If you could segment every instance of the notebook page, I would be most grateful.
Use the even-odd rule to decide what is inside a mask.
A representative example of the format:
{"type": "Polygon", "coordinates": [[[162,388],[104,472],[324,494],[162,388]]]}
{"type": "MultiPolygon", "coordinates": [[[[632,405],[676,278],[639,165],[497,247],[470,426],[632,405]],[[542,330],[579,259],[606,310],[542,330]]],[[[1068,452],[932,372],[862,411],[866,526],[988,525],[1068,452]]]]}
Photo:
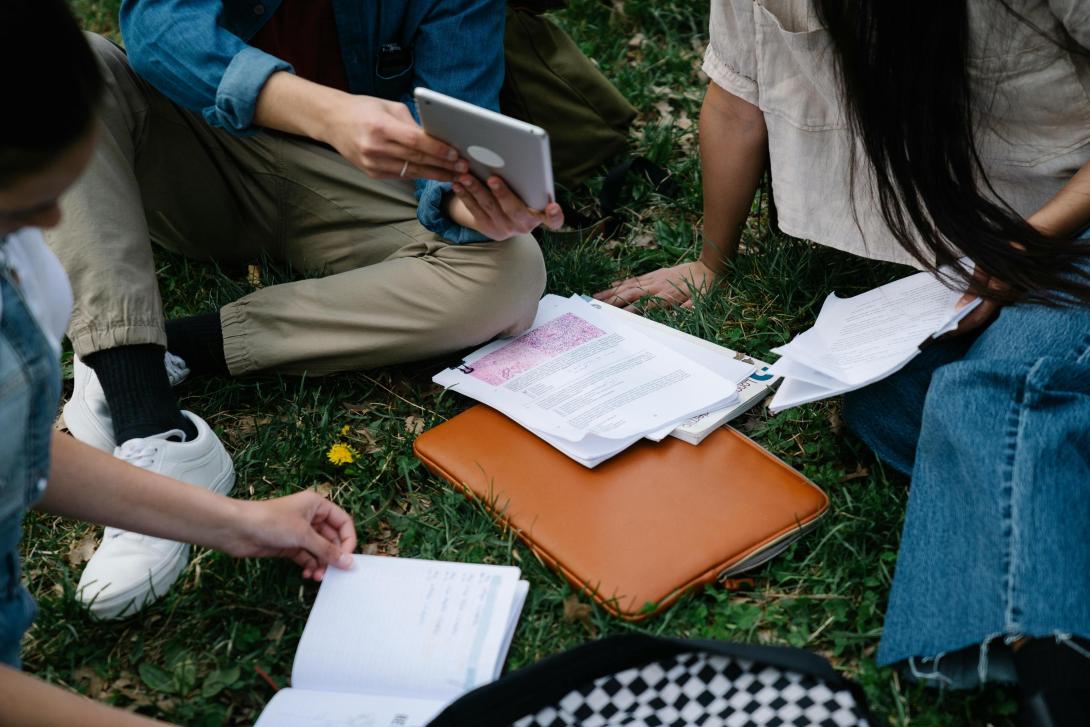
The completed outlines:
{"type": "Polygon", "coordinates": [[[449,700],[492,679],[495,662],[499,657],[519,581],[519,570],[514,567],[355,555],[355,568],[350,571],[328,570],[306,625],[293,665],[293,686],[307,690],[367,693],[449,700]]]}
{"type": "Polygon", "coordinates": [[[446,706],[446,702],[435,700],[421,700],[402,697],[389,697],[331,692],[316,692],[293,688],[279,691],[262,712],[254,727],[423,727],[446,706]]]}
{"type": "Polygon", "coordinates": [[[491,677],[493,681],[499,678],[517,626],[528,593],[529,583],[521,579],[516,586],[511,612],[507,624],[500,650],[494,663],[491,677]]]}

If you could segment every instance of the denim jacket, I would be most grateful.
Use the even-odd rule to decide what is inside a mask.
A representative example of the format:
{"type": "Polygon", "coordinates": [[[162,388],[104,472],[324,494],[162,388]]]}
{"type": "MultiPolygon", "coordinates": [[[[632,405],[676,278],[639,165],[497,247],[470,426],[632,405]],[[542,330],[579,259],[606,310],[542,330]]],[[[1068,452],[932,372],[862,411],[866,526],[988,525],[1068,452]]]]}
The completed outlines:
{"type": "Polygon", "coordinates": [[[24,513],[43,495],[50,464],[50,440],[60,392],[60,369],[57,357],[30,311],[3,257],[3,245],[0,241],[0,426],[4,434],[0,438],[0,664],[18,668],[20,640],[36,614],[34,603],[21,581],[18,547],[24,513]]]}
{"type": "MultiPolygon", "coordinates": [[[[423,86],[496,111],[503,78],[504,0],[333,0],[336,23],[350,92],[405,102],[416,113],[411,96],[414,87],[423,86]],[[392,43],[408,52],[390,53],[392,43]]],[[[202,114],[209,124],[239,134],[253,133],[254,108],[264,83],[275,72],[293,70],[288,63],[246,44],[279,8],[281,0],[123,0],[119,21],[132,67],[161,92],[180,106],[202,114]]],[[[428,229],[455,243],[483,241],[486,237],[458,225],[441,213],[441,200],[451,185],[427,180],[415,180],[419,220],[428,229]]]]}

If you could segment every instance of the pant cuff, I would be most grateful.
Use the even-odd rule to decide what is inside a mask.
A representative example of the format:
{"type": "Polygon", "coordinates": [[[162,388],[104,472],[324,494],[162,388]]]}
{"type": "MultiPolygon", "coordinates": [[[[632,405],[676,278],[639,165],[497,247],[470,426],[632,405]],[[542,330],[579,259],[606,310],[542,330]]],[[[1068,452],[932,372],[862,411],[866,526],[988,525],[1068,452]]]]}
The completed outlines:
{"type": "Polygon", "coordinates": [[[253,359],[251,352],[247,343],[245,311],[245,301],[235,301],[222,307],[220,311],[220,318],[223,340],[223,348],[228,369],[232,377],[252,372],[258,368],[253,359]]]}
{"type": "Polygon", "coordinates": [[[165,347],[167,342],[165,331],[162,323],[156,324],[125,324],[103,328],[83,327],[77,330],[70,330],[68,335],[76,355],[83,358],[98,351],[132,345],[153,344],[165,347]]]}

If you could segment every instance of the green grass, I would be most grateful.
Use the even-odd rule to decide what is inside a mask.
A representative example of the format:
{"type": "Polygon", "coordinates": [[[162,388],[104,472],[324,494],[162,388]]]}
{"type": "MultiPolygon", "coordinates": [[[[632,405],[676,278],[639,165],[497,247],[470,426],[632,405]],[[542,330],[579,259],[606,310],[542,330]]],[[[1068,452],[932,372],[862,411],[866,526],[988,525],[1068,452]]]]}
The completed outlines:
{"type": "MultiPolygon", "coordinates": [[[[863,685],[881,722],[900,725],[1009,724],[1014,697],[1001,689],[946,695],[904,685],[892,671],[876,667],[874,659],[895,559],[907,489],[907,480],[889,474],[839,422],[837,402],[802,407],[774,418],[759,410],[738,423],[745,432],[824,488],[832,499],[831,511],[816,531],[756,573],[752,590],[733,593],[716,586],[686,598],[662,616],[634,627],[593,607],[587,619],[565,620],[563,602],[573,591],[522,546],[492,526],[486,515],[429,474],[410,452],[417,418],[430,428],[468,405],[454,395],[441,395],[429,380],[437,365],[406,366],[318,379],[268,377],[192,381],[181,388],[182,404],[209,419],[236,459],[239,497],[269,497],[312,486],[328,486],[334,500],[354,514],[365,549],[405,556],[518,564],[532,585],[508,664],[514,669],[597,636],[631,631],[794,645],[818,651],[863,685]],[[346,469],[333,467],[323,457],[345,424],[362,457],[346,469]]],[[[70,552],[95,528],[34,514],[28,521],[25,544],[27,578],[42,611],[25,644],[26,669],[50,681],[142,713],[186,724],[250,724],[273,693],[262,672],[280,686],[288,682],[292,657],[317,587],[303,583],[291,563],[237,560],[199,549],[180,581],[160,603],[122,623],[93,623],[72,599],[81,566],[69,563],[70,552]]],[[[613,9],[592,0],[578,0],[557,18],[643,112],[636,134],[635,148],[671,169],[684,191],[672,202],[639,187],[627,203],[622,239],[608,250],[601,240],[547,246],[550,292],[593,292],[619,277],[694,258],[699,242],[701,195],[693,132],[671,122],[697,118],[703,83],[696,74],[706,34],[706,0],[615,0],[613,9]],[[632,242],[653,231],[651,248],[632,242]]],[[[826,293],[860,291],[903,273],[770,232],[761,204],[757,204],[728,287],[699,300],[693,311],[657,311],[655,318],[760,357],[810,323],[826,293]]],[[[209,311],[250,288],[246,278],[170,255],[160,255],[162,288],[169,315],[209,311]]],[[[87,29],[115,33],[117,0],[73,2],[87,29]]]]}

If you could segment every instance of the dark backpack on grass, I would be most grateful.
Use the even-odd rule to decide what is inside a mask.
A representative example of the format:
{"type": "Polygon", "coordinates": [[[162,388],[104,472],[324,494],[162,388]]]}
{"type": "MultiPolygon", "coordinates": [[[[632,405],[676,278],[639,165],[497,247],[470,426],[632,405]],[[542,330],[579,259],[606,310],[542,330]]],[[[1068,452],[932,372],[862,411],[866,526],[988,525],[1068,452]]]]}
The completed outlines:
{"type": "Polygon", "coordinates": [[[505,39],[505,78],[500,97],[500,106],[503,113],[544,128],[550,136],[555,181],[563,187],[571,188],[588,178],[600,167],[624,154],[627,147],[628,131],[638,112],[562,29],[542,14],[545,10],[560,9],[566,5],[565,0],[512,0],[507,7],[505,39]]]}
{"type": "Polygon", "coordinates": [[[505,80],[500,95],[500,107],[503,113],[544,128],[550,138],[554,176],[563,205],[566,194],[597,172],[605,172],[598,197],[597,214],[585,217],[566,209],[569,233],[549,233],[547,237],[558,240],[568,237],[578,239],[597,234],[611,237],[620,226],[614,212],[620,207],[626,186],[636,177],[646,179],[658,193],[674,199],[681,190],[666,170],[645,158],[628,156],[628,132],[638,112],[564,31],[541,13],[564,8],[568,0],[510,0],[507,9],[505,39],[505,80]]]}
{"type": "Polygon", "coordinates": [[[824,658],[799,649],[707,641],[692,641],[632,634],[607,638],[581,646],[515,672],[463,696],[432,721],[428,727],[563,727],[583,725],[668,725],[672,727],[695,727],[699,725],[776,725],[784,727],[867,727],[877,724],[870,715],[862,690],[854,683],[838,675],[824,658]]]}

